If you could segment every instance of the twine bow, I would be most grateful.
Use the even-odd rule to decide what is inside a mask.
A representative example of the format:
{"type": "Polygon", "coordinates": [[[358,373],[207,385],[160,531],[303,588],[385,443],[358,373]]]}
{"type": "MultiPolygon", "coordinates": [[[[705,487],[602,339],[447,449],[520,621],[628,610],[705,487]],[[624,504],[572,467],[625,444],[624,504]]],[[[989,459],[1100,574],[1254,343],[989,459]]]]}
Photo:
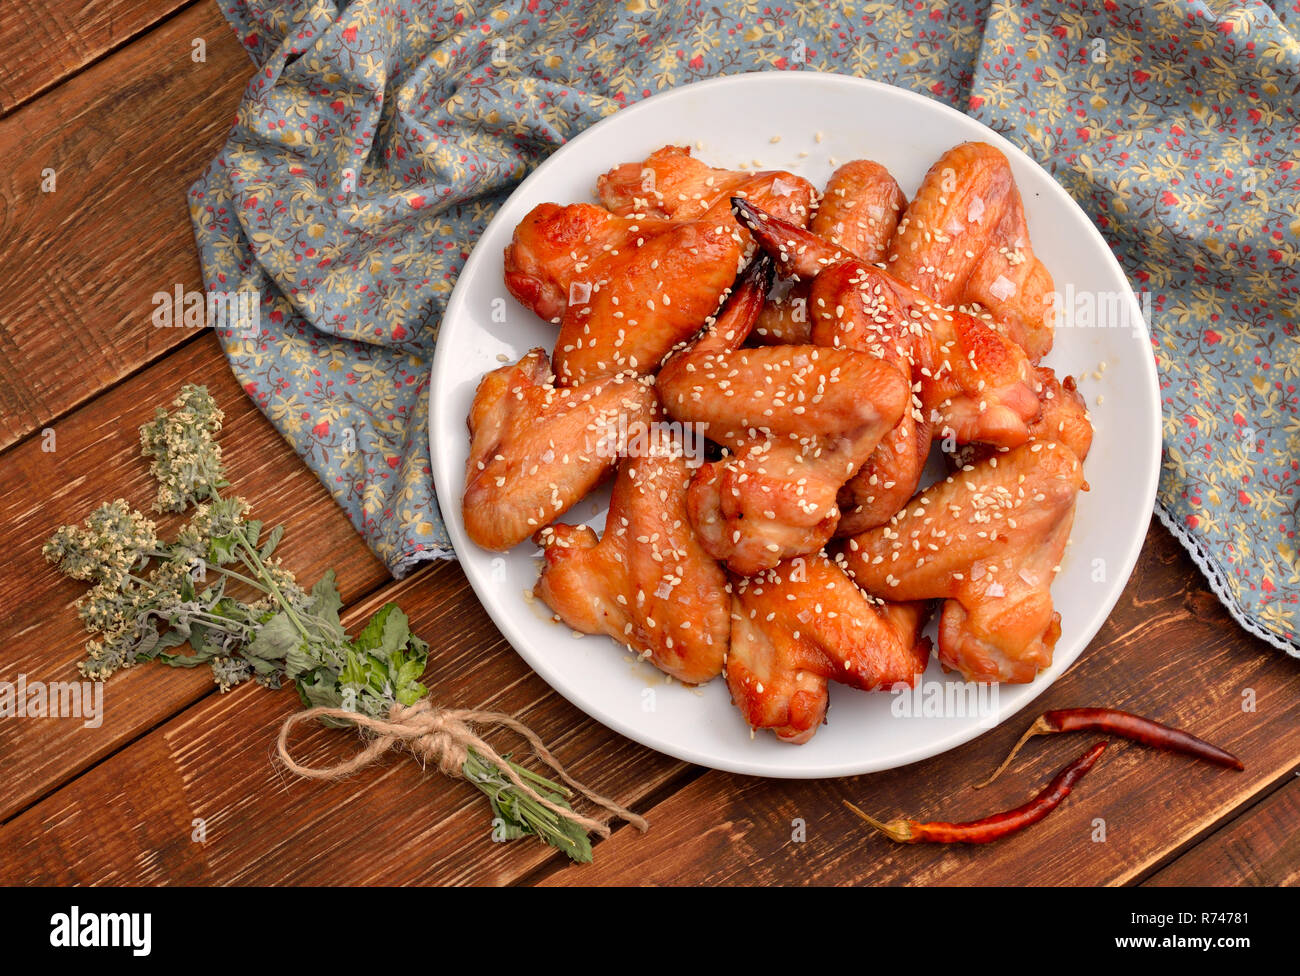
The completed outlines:
{"type": "Polygon", "coordinates": [[[302,777],[323,780],[337,780],[365,768],[391,749],[405,747],[420,761],[435,763],[441,772],[452,778],[464,778],[463,768],[471,749],[498,767],[517,789],[556,815],[606,839],[610,833],[608,825],[560,805],[537,792],[473,728],[474,723],[502,726],[515,732],[526,741],[534,753],[569,786],[592,802],[645,832],[649,823],[642,817],[573,779],[533,730],[507,714],[485,710],[440,708],[427,698],[409,706],[394,704],[386,720],[339,708],[315,707],[297,712],[284,720],[278,740],[278,755],[289,770],[302,777]],[[288,740],[292,728],[301,722],[326,718],[346,721],[374,735],[364,748],[351,758],[322,769],[298,764],[289,751],[288,740]]]}

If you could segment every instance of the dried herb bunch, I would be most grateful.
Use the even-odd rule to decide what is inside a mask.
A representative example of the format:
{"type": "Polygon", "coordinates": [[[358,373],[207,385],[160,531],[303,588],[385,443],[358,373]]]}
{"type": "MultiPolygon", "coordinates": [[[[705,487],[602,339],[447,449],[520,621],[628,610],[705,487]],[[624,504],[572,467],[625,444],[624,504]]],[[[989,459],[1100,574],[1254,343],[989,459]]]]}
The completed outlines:
{"type": "MultiPolygon", "coordinates": [[[[100,505],[81,525],[62,525],[44,546],[43,555],[67,576],[91,584],[76,606],[90,638],[80,670],[86,678],[101,680],[141,662],[156,661],[175,667],[208,666],[222,692],[249,680],[274,689],[291,680],[306,707],[329,707],[379,718],[424,699],[428,691],[419,680],[426,666],[429,645],[411,632],[407,616],[392,602],[379,609],[353,639],[340,622],[341,600],[332,570],[306,590],[275,556],[284,526],[266,529],[243,498],[221,494],[228,487],[218,438],[224,417],[205,387],[186,384],[171,405],[139,430],[142,452],[158,485],[153,507],[158,512],[194,511],[170,543],[162,538],[154,521],[121,498],[100,505]]],[[[490,799],[496,840],[533,835],[580,861],[591,860],[591,844],[585,829],[547,809],[516,787],[498,764],[470,749],[461,773],[490,799]]],[[[568,810],[569,789],[503,758],[538,794],[568,810]]]]}

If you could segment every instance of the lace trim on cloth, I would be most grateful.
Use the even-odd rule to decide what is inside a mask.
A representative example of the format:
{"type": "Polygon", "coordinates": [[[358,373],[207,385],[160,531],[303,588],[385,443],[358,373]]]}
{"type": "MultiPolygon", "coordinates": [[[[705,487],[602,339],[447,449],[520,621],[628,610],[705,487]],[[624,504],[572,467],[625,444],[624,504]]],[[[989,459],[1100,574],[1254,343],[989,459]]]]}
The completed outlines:
{"type": "Polygon", "coordinates": [[[409,551],[401,555],[392,567],[391,571],[395,579],[401,580],[407,576],[425,562],[442,561],[457,561],[458,557],[453,548],[426,548],[420,551],[409,551]]]}
{"type": "Polygon", "coordinates": [[[1226,583],[1224,575],[1209,551],[1204,547],[1200,539],[1190,533],[1171,516],[1158,501],[1155,506],[1155,513],[1161,522],[1184,547],[1207,580],[1212,591],[1238,624],[1248,632],[1292,656],[1300,658],[1300,644],[1289,642],[1278,635],[1263,628],[1248,616],[1232,594],[1226,583]]]}

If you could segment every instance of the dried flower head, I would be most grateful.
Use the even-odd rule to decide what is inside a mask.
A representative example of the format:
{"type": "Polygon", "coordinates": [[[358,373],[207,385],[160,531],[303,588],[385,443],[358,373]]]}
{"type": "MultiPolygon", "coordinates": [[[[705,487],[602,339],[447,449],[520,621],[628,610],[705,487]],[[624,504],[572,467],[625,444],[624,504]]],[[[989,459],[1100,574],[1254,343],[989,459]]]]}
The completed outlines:
{"type": "Polygon", "coordinates": [[[123,498],[101,505],[85,519],[82,526],[66,525],[59,528],[42,549],[43,555],[68,577],[117,587],[134,568],[145,562],[158,543],[155,524],[141,513],[132,509],[123,498]]]}
{"type": "Polygon", "coordinates": [[[150,470],[159,485],[154,507],[156,511],[182,511],[192,503],[212,497],[215,490],[224,486],[221,449],[215,438],[222,428],[223,414],[205,387],[188,384],[181,388],[170,412],[158,408],[154,420],[140,428],[142,454],[153,459],[150,470]]]}

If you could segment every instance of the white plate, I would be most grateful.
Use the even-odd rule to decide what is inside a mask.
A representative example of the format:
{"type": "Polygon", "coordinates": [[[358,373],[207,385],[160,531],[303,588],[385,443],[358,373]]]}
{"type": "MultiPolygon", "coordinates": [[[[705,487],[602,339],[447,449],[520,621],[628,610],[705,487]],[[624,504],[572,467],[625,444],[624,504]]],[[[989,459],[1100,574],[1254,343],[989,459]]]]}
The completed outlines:
{"type": "MultiPolygon", "coordinates": [[[[558,150],[518,187],[488,226],[462,272],[444,316],[431,376],[432,471],[451,538],[474,591],[511,645],[551,686],[590,716],[641,744],[686,761],[739,773],[791,778],[844,776],[893,768],[941,753],[979,735],[1024,707],[1076,660],[1110,613],[1136,562],[1152,512],[1160,450],[1160,414],[1154,362],[1140,307],[1103,238],[1078,206],[1038,165],[999,135],[959,112],[911,92],[847,76],[806,72],[769,72],[726,77],[690,85],[644,100],[598,123],[558,150]],[[806,746],[781,744],[768,732],[752,738],[720,679],[696,690],[669,683],[648,664],[630,664],[628,650],[605,637],[575,639],[567,626],[552,623],[544,606],[523,600],[537,579],[536,547],[527,543],[504,555],[484,551],[467,540],[460,515],[468,441],[465,419],[481,375],[537,346],[552,349],[557,330],[517,304],[502,285],[502,254],[518,222],[538,203],[591,201],[597,177],[615,164],[638,160],[665,144],[686,145],[711,165],[730,167],[759,160],[763,168],[792,170],[821,187],[837,162],[866,157],[886,165],[910,197],[933,161],[952,146],[971,139],[989,142],[1008,155],[1024,200],[1034,248],[1079,313],[1075,328],[1059,328],[1048,364],[1080,376],[1096,429],[1095,445],[1084,470],[1093,490],[1080,496],[1073,536],[1053,591],[1063,624],[1052,667],[1030,685],[1001,686],[976,715],[925,716],[924,701],[832,686],[829,721],[806,746]],[[1088,296],[1115,295],[1130,327],[1081,327],[1088,296]]],[[[580,502],[564,520],[601,525],[608,492],[580,502]]],[[[932,662],[924,682],[958,682],[932,662]]]]}

